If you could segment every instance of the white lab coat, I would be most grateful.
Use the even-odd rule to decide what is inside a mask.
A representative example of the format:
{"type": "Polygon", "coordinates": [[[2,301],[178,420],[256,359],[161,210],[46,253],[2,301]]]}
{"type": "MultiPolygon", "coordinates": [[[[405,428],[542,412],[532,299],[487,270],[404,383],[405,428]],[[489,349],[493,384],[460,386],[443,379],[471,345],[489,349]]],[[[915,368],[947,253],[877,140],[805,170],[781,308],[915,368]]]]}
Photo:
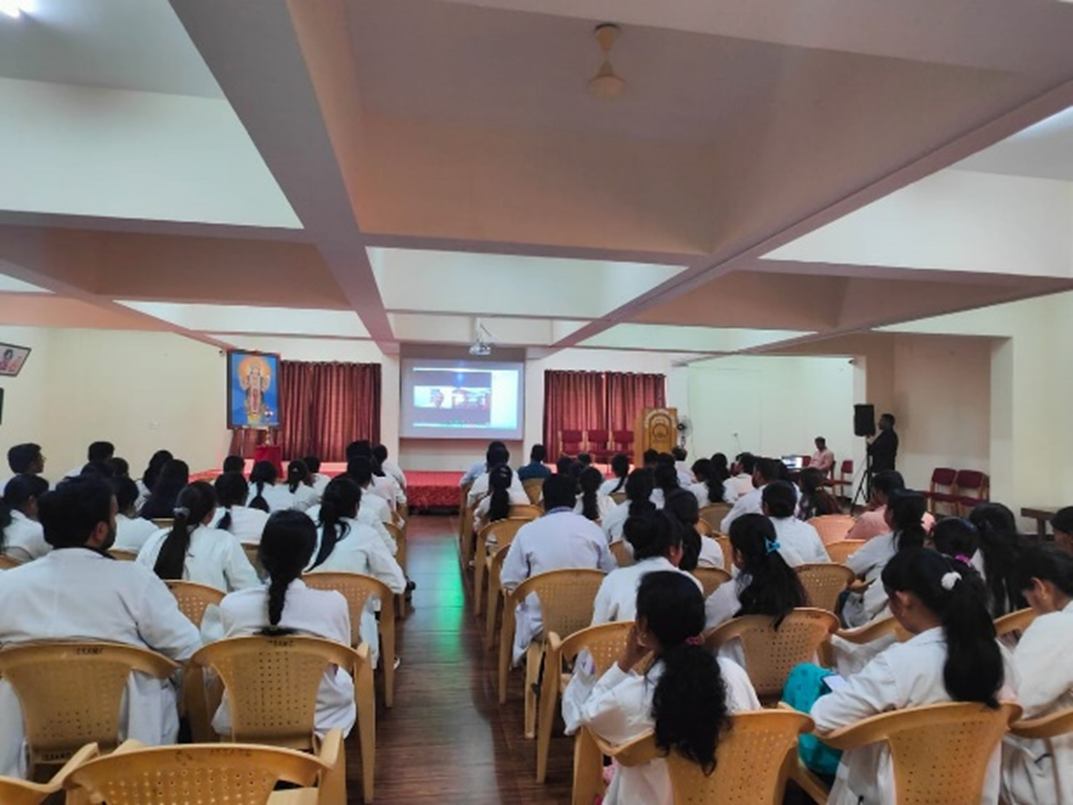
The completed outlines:
{"type": "Polygon", "coordinates": [[[460,487],[468,484],[472,485],[479,476],[487,471],[486,461],[482,460],[470,466],[460,479],[459,484],[460,487]]]}
{"type": "Polygon", "coordinates": [[[725,556],[723,550],[717,541],[710,537],[702,535],[700,552],[698,558],[698,567],[725,569],[725,556]]]}
{"type": "Polygon", "coordinates": [[[137,552],[141,549],[150,536],[160,530],[158,526],[150,520],[138,517],[130,518],[122,514],[116,514],[116,537],[113,547],[118,549],[137,552]]]}
{"type": "Polygon", "coordinates": [[[397,482],[391,476],[378,476],[374,475],[369,489],[372,493],[381,497],[388,503],[390,509],[393,510],[406,503],[406,498],[397,482]]]}
{"type": "Polygon", "coordinates": [[[814,527],[793,517],[781,518],[769,517],[776,531],[777,540],[781,546],[787,546],[800,556],[804,563],[829,563],[831,560],[818,533],[814,527]]]}
{"type": "Polygon", "coordinates": [[[871,583],[863,593],[850,593],[845,602],[842,613],[843,619],[852,627],[862,626],[879,616],[887,609],[888,598],[881,580],[881,574],[887,563],[897,552],[894,535],[889,533],[871,538],[844,562],[859,577],[871,583]]]}
{"type": "Polygon", "coordinates": [[[385,460],[381,465],[381,469],[389,476],[394,479],[401,489],[404,491],[407,485],[407,479],[404,472],[398,464],[390,460],[385,460]]]}
{"type": "MultiPolygon", "coordinates": [[[[358,573],[372,576],[383,582],[396,594],[404,593],[406,586],[405,574],[374,529],[356,519],[344,518],[342,522],[349,528],[345,536],[336,543],[331,553],[321,564],[309,568],[306,572],[341,572],[358,573]]],[[[379,655],[379,634],[375,613],[380,603],[392,606],[393,601],[381,602],[376,599],[369,599],[362,614],[359,630],[361,640],[369,646],[370,657],[375,668],[379,655]]],[[[318,532],[318,544],[313,556],[315,560],[319,553],[323,531],[322,527],[318,532]]]]}
{"type": "Polygon", "coordinates": [[[629,516],[630,501],[626,499],[623,503],[614,505],[601,520],[601,526],[607,538],[609,543],[620,542],[623,538],[623,529],[625,522],[629,516]]]}
{"type": "MultiPolygon", "coordinates": [[[[607,573],[616,566],[600,527],[585,518],[563,509],[552,511],[520,528],[506,555],[501,572],[501,581],[504,589],[512,590],[528,578],[549,571],[571,568],[597,568],[607,573]]],[[[530,642],[541,633],[542,627],[539,599],[533,594],[517,606],[513,657],[515,665],[521,660],[530,642]]]]}
{"type": "MultiPolygon", "coordinates": [[[[260,581],[237,538],[228,531],[198,525],[191,534],[183,569],[183,580],[204,584],[225,592],[260,586],[260,581]]],[[[170,531],[163,528],[150,537],[138,554],[136,561],[152,571],[162,546],[170,531]]]]}
{"type": "Polygon", "coordinates": [[[245,506],[233,506],[227,509],[221,508],[217,510],[217,514],[212,523],[213,528],[218,528],[220,521],[227,512],[231,512],[231,523],[227,529],[240,543],[249,544],[260,544],[264,528],[270,515],[262,510],[245,506]]]}
{"type": "MultiPolygon", "coordinates": [[[[481,500],[474,513],[474,529],[477,533],[489,522],[488,515],[491,505],[491,494],[481,500]]],[[[518,505],[530,505],[530,500],[528,495],[523,492],[519,494],[513,487],[508,490],[509,505],[513,506],[518,505]]]]}
{"type": "MultiPolygon", "coordinates": [[[[482,498],[489,494],[489,474],[485,471],[475,479],[469,491],[467,498],[469,505],[473,506],[482,498]]],[[[512,472],[512,479],[510,489],[520,493],[525,496],[528,502],[528,496],[525,492],[523,483],[518,477],[517,472],[512,472]]]]}
{"type": "Polygon", "coordinates": [[[21,562],[28,562],[43,556],[52,550],[51,546],[44,540],[43,527],[39,522],[31,519],[18,510],[11,510],[11,522],[3,531],[4,544],[3,553],[21,562]]]}
{"type": "Polygon", "coordinates": [[[687,488],[695,483],[696,479],[691,469],[687,463],[683,461],[679,461],[674,464],[677,475],[679,484],[682,488],[687,488]]]}
{"type": "MultiPolygon", "coordinates": [[[[601,523],[606,516],[618,505],[609,497],[602,495],[598,492],[597,495],[597,507],[599,515],[598,518],[601,523]]],[[[578,495],[574,509],[574,513],[579,514],[583,514],[583,502],[582,495],[578,495]]]]}
{"type": "MultiPolygon", "coordinates": [[[[63,639],[118,642],[152,649],[183,663],[201,646],[198,631],[180,611],[175,598],[150,570],[131,562],[120,562],[88,548],[59,549],[33,562],[4,572],[0,581],[0,644],[63,639]]],[[[159,680],[134,672],[128,682],[120,721],[121,737],[135,739],[150,745],[174,743],[178,735],[177,694],[171,680],[159,680]]],[[[0,774],[23,777],[26,772],[22,712],[17,698],[8,683],[0,681],[0,774]]]]}
{"type": "Polygon", "coordinates": [[[708,486],[705,482],[691,483],[688,487],[688,491],[692,492],[697,499],[698,503],[698,507],[703,508],[714,503],[720,503],[725,502],[725,495],[723,500],[714,501],[710,500],[708,486]]]}
{"type": "MultiPolygon", "coordinates": [[[[616,663],[597,682],[591,694],[582,707],[581,722],[613,745],[625,743],[654,728],[655,724],[652,712],[653,697],[662,671],[662,663],[656,662],[646,676],[623,672],[616,663]]],[[[673,797],[665,760],[655,759],[646,764],[630,768],[622,767],[617,768],[603,801],[605,805],[673,805],[673,797]]],[[[733,662],[720,657],[718,664],[725,684],[727,709],[732,714],[762,709],[760,703],[746,672],[733,662]]]]}
{"type": "MultiPolygon", "coordinates": [[[[1035,718],[1073,707],[1073,664],[1069,661],[1073,650],[1073,602],[1061,611],[1040,615],[1025,631],[1013,652],[1013,663],[1018,675],[1018,697],[1024,709],[1024,718],[1035,718]]],[[[1007,735],[1003,744],[1003,798],[1012,805],[1034,805],[1038,803],[1073,803],[1073,735],[1067,734],[1050,740],[1030,740],[1007,735]]]]}
{"type": "MultiPolygon", "coordinates": [[[[382,500],[376,496],[371,495],[363,495],[362,504],[359,508],[356,520],[374,529],[393,557],[397,554],[397,544],[394,538],[385,527],[386,521],[381,518],[379,504],[382,500]]],[[[309,509],[306,513],[316,524],[320,525],[320,504],[309,509]]]]}
{"type": "Polygon", "coordinates": [[[752,475],[741,473],[728,479],[724,484],[725,498],[726,502],[732,503],[744,495],[752,491],[754,487],[752,475]]]}
{"type": "MultiPolygon", "coordinates": [[[[346,645],[350,645],[350,623],[348,607],[345,599],[339,592],[310,589],[300,580],[294,580],[288,587],[279,626],[305,635],[324,638],[346,645]]],[[[356,719],[356,710],[353,681],[349,671],[336,667],[326,670],[318,691],[315,715],[315,731],[321,737],[334,728],[342,729],[344,736],[348,735],[356,719]]],[[[228,594],[219,605],[222,635],[206,634],[206,643],[214,639],[257,635],[268,623],[268,586],[260,586],[228,594]]],[[[211,723],[217,734],[226,735],[230,732],[229,706],[225,697],[211,723]]]]}
{"type": "Polygon", "coordinates": [[[731,524],[740,517],[746,514],[762,514],[762,494],[764,486],[758,488],[754,488],[736,498],[731,509],[720,522],[720,533],[729,534],[731,524]]]}
{"type": "MultiPolygon", "coordinates": [[[[317,492],[312,488],[301,483],[292,494],[287,484],[280,483],[271,486],[266,484],[261,495],[268,505],[270,512],[289,510],[305,511],[317,502],[317,492]]],[[[247,505],[251,504],[258,495],[257,484],[251,484],[247,500],[247,505]]]]}
{"type": "MultiPolygon", "coordinates": [[[[947,654],[946,641],[941,626],[920,633],[904,643],[893,645],[876,657],[859,673],[849,678],[846,688],[819,698],[812,707],[811,715],[819,732],[829,731],[855,723],[867,717],[886,711],[947,702],[952,701],[943,681],[943,669],[947,654]]],[[[832,805],[879,805],[896,801],[890,749],[881,743],[844,752],[828,802],[832,805]]],[[[998,801],[1000,777],[1000,752],[997,747],[987,771],[981,802],[992,805],[998,801]]],[[[1005,701],[1013,700],[1016,683],[1014,670],[1007,661],[1006,682],[998,698],[1005,701]]]]}
{"type": "Polygon", "coordinates": [[[320,473],[313,473],[311,479],[312,483],[312,487],[317,496],[319,502],[326,488],[332,479],[330,476],[320,473]]]}
{"type": "Polygon", "coordinates": [[[362,494],[359,509],[367,512],[384,524],[389,524],[393,522],[392,507],[385,498],[377,494],[372,484],[362,490],[362,494]]]}
{"type": "Polygon", "coordinates": [[[617,491],[625,492],[625,479],[619,479],[617,476],[603,481],[598,492],[600,496],[608,496],[617,491]]]}

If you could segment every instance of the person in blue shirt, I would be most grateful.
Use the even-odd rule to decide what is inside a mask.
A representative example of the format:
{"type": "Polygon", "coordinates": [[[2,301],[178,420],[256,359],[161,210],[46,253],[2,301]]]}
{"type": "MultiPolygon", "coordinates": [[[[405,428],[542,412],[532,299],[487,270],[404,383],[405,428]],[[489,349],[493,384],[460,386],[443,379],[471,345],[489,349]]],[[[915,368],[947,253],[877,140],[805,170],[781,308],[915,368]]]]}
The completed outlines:
{"type": "Polygon", "coordinates": [[[543,444],[536,444],[531,448],[530,457],[530,462],[518,469],[517,474],[518,478],[523,481],[531,479],[544,479],[548,477],[552,474],[551,470],[544,464],[546,457],[546,450],[543,444]]]}

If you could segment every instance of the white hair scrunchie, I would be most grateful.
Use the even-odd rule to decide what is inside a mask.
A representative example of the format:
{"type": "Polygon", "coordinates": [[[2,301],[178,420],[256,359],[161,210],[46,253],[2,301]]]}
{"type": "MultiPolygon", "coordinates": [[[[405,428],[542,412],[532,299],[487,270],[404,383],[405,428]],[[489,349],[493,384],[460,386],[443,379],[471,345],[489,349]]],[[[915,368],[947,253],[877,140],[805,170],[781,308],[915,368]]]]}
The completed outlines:
{"type": "Polygon", "coordinates": [[[941,585],[944,590],[948,591],[952,591],[956,585],[962,578],[961,574],[955,571],[951,571],[944,574],[941,579],[941,585]]]}

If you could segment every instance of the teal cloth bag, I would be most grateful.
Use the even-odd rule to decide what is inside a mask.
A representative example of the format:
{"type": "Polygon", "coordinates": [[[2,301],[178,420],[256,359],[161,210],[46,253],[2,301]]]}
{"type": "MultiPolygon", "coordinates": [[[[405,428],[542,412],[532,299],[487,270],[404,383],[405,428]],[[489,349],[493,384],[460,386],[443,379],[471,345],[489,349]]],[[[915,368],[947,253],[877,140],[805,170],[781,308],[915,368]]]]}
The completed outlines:
{"type": "MultiPolygon", "coordinates": [[[[799,712],[809,713],[813,704],[822,696],[832,692],[823,679],[837,672],[811,663],[802,663],[793,668],[788,678],[783,691],[782,700],[799,712]]],[[[842,752],[828,746],[813,734],[801,734],[798,739],[799,756],[803,764],[815,773],[830,777],[834,776],[840,761],[842,752]]]]}

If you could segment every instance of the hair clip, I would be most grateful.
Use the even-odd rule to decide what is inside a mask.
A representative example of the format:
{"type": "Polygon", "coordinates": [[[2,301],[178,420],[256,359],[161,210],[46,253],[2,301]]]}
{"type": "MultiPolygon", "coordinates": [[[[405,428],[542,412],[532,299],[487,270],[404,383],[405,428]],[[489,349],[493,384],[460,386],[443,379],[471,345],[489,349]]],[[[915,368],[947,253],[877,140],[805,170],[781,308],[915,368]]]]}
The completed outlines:
{"type": "Polygon", "coordinates": [[[952,591],[957,584],[962,578],[961,574],[955,571],[951,571],[944,574],[941,579],[941,585],[944,590],[948,591],[952,591]]]}
{"type": "Polygon", "coordinates": [[[695,635],[686,638],[684,642],[688,645],[693,646],[702,646],[704,642],[703,635],[695,635]]]}
{"type": "Polygon", "coordinates": [[[768,554],[779,551],[781,548],[781,544],[776,540],[769,540],[765,539],[765,543],[766,551],[768,554]]]}
{"type": "Polygon", "coordinates": [[[173,509],[173,515],[176,517],[189,517],[191,512],[189,508],[185,507],[177,507],[173,509]]]}

